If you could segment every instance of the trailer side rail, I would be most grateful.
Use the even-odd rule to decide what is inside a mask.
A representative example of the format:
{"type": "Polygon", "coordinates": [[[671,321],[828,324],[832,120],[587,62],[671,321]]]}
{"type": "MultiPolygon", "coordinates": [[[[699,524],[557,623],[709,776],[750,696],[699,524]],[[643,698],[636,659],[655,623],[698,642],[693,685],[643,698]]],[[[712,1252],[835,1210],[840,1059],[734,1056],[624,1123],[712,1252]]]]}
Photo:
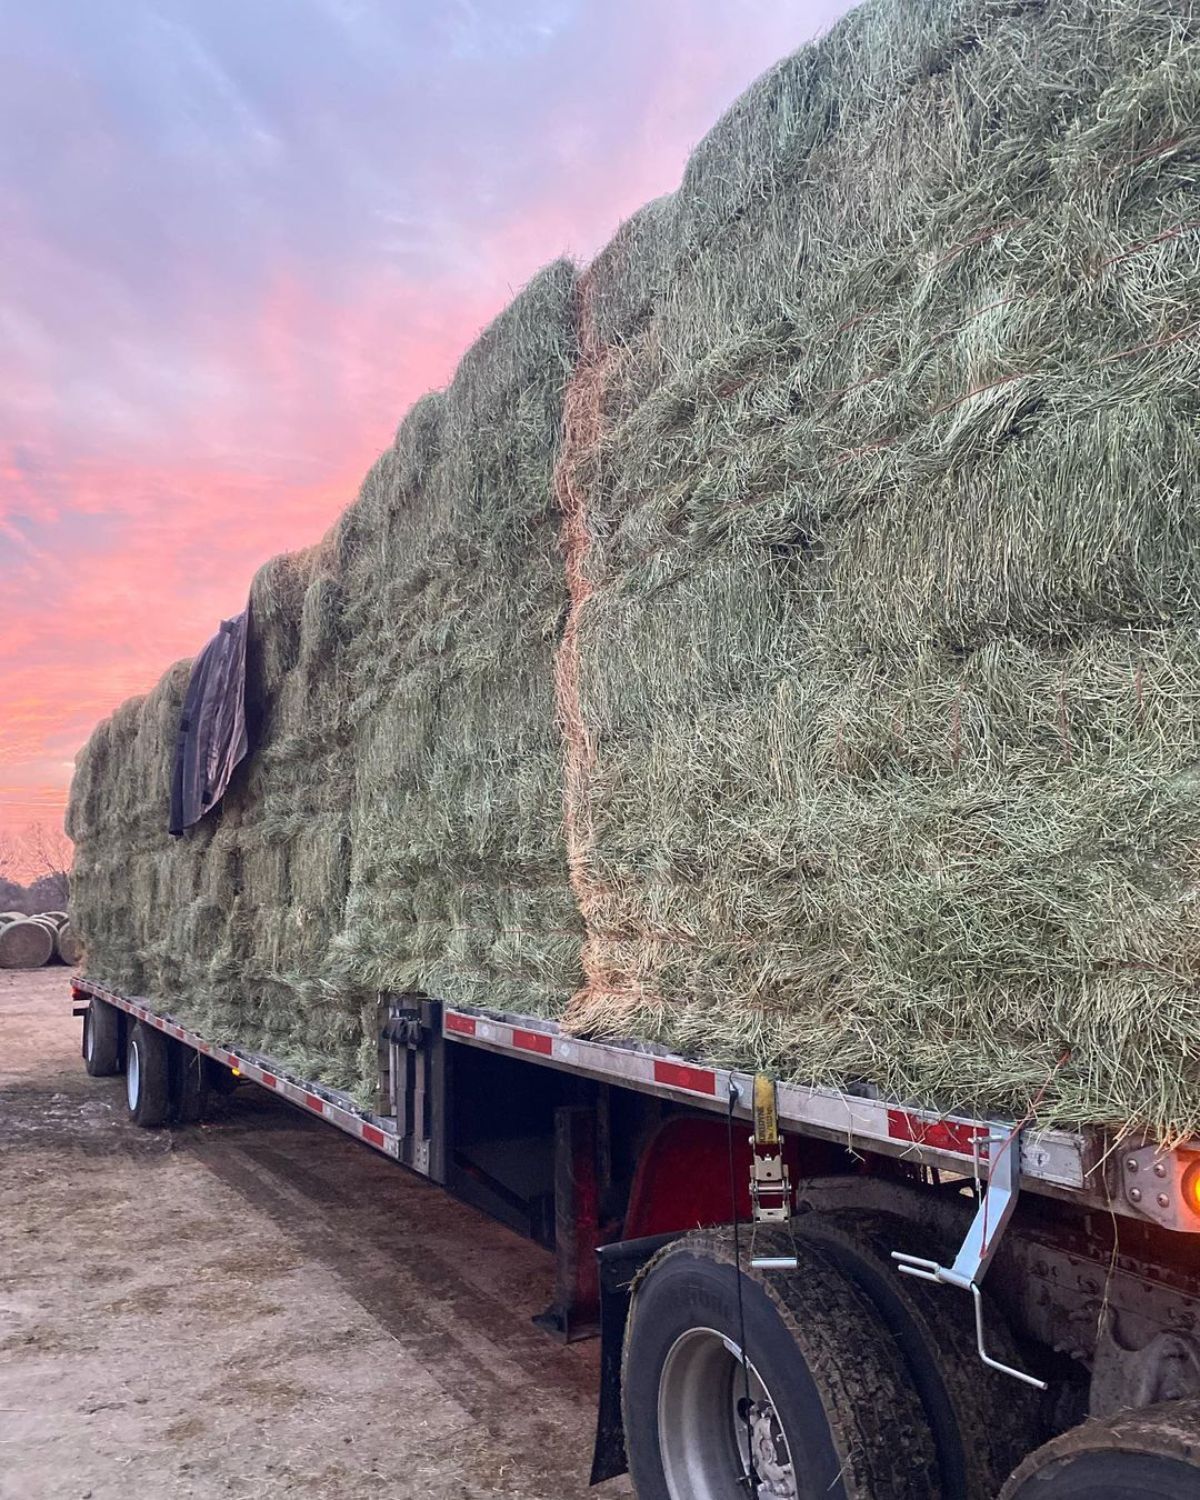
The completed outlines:
{"type": "MultiPolygon", "coordinates": [[[[1200,1233],[1200,1141],[1171,1151],[1129,1140],[1116,1142],[1100,1129],[1077,1131],[1028,1127],[1020,1133],[1021,1188],[1187,1232],[1200,1233]]],[[[649,1046],[588,1040],[564,1033],[555,1022],[488,1013],[466,1007],[445,1007],[442,1026],[447,1039],[536,1062],[714,1111],[728,1110],[731,1084],[742,1101],[751,1098],[753,1075],[698,1064],[649,1046]]],[[[944,1115],[861,1094],[790,1084],[777,1085],[778,1122],[784,1130],[829,1140],[852,1149],[881,1153],[942,1170],[986,1178],[987,1142],[992,1132],[1011,1133],[1014,1122],[944,1115]]],[[[746,1119],[750,1111],[737,1104],[736,1113],[746,1119]]]]}
{"type": "MultiPolygon", "coordinates": [[[[1116,1144],[1101,1130],[1074,1131],[1030,1127],[1021,1132],[1021,1188],[1172,1228],[1200,1233],[1200,1192],[1185,1192],[1188,1181],[1200,1181],[1200,1142],[1171,1152],[1129,1141],[1116,1144]]],[[[715,1112],[727,1112],[733,1088],[735,1115],[747,1119],[753,1079],[748,1073],[705,1066],[654,1047],[586,1039],[564,1033],[555,1022],[447,1005],[441,1011],[441,1036],[447,1041],[508,1056],[715,1112]]],[[[1013,1123],[939,1114],[863,1094],[780,1083],[777,1094],[780,1125],[785,1130],[959,1174],[986,1176],[987,1140],[993,1129],[1011,1130],[1013,1123]]],[[[396,1160],[404,1159],[404,1142],[396,1120],[361,1109],[347,1094],[295,1077],[271,1059],[231,1045],[214,1043],[141,999],[125,996],[92,979],[75,978],[71,986],[76,997],[93,995],[210,1057],[396,1160]]]]}
{"type": "Polygon", "coordinates": [[[154,1010],[142,999],[127,997],[89,978],[72,979],[72,992],[75,998],[93,996],[182,1042],[324,1120],[392,1158],[400,1159],[401,1141],[395,1122],[360,1109],[348,1095],[315,1083],[298,1080],[270,1060],[237,1047],[213,1043],[167,1014],[154,1010]]]}

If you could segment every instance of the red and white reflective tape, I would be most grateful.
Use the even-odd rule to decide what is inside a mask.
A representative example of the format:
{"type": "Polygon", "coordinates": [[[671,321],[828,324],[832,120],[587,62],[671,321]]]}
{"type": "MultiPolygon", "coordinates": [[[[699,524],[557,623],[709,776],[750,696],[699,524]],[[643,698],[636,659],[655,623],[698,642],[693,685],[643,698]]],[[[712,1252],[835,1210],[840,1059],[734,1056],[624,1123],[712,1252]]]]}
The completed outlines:
{"type": "Polygon", "coordinates": [[[74,999],[93,995],[245,1077],[276,1093],[290,1102],[304,1108],[388,1156],[399,1158],[401,1142],[395,1132],[362,1116],[349,1100],[333,1091],[322,1090],[287,1077],[281,1068],[268,1069],[239,1051],[214,1044],[170,1018],[91,980],[76,979],[71,982],[74,999]]]}
{"type": "MultiPolygon", "coordinates": [[[[753,1081],[750,1075],[701,1066],[681,1058],[658,1055],[629,1045],[595,1042],[563,1034],[555,1024],[521,1017],[521,1025],[464,1010],[447,1008],[443,1012],[443,1035],[450,1040],[508,1054],[711,1109],[726,1109],[731,1082],[737,1086],[741,1100],[749,1100],[753,1081]]],[[[838,1140],[861,1149],[878,1149],[927,1164],[966,1170],[975,1166],[978,1141],[986,1139],[990,1128],[986,1122],[898,1108],[885,1101],[824,1089],[784,1084],[777,1085],[777,1111],[782,1128],[838,1140]]],[[[1077,1137],[1063,1132],[1046,1132],[1023,1143],[1023,1169],[1037,1180],[1077,1189],[1083,1186],[1082,1144],[1077,1137]]]]}
{"type": "MultiPolygon", "coordinates": [[[[522,1016],[520,1024],[449,1006],[443,1010],[443,1036],[451,1040],[713,1110],[725,1110],[733,1084],[742,1100],[750,1100],[752,1076],[699,1065],[686,1059],[648,1052],[635,1046],[591,1041],[563,1034],[555,1024],[522,1016]]],[[[902,1108],[879,1100],[826,1089],[780,1084],[777,1089],[778,1116],[783,1129],[822,1136],[857,1148],[880,1150],[925,1164],[965,1171],[975,1164],[978,1142],[989,1133],[988,1122],[902,1108]]],[[[74,980],[71,988],[76,998],[91,993],[251,1079],[395,1159],[401,1155],[401,1142],[393,1122],[363,1114],[347,1096],[287,1077],[282,1067],[213,1043],[146,1006],[90,980],[74,980]]],[[[1085,1193],[1087,1144],[1078,1134],[1064,1131],[1025,1132],[1022,1138],[1022,1175],[1028,1182],[1085,1193]]]]}
{"type": "Polygon", "coordinates": [[[727,1097],[728,1075],[677,1059],[660,1057],[632,1048],[596,1043],[561,1034],[556,1027],[523,1018],[521,1026],[460,1010],[443,1010],[443,1035],[452,1040],[470,1042],[490,1050],[524,1055],[570,1071],[585,1073],[662,1093],[695,1096],[711,1101],[720,1096],[723,1103],[727,1097]]]}
{"type": "Polygon", "coordinates": [[[980,1143],[988,1141],[989,1127],[981,1123],[942,1118],[931,1118],[915,1112],[890,1107],[887,1112],[889,1136],[895,1140],[909,1142],[941,1151],[959,1154],[972,1158],[977,1155],[980,1143]]]}

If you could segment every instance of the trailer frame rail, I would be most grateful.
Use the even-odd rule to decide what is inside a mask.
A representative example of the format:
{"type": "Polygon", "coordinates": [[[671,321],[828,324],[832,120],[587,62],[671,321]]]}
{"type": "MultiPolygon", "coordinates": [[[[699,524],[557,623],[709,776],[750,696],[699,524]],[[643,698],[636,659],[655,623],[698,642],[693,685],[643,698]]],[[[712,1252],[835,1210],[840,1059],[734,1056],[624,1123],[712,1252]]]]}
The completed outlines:
{"type": "MultiPolygon", "coordinates": [[[[733,1111],[739,1119],[749,1120],[753,1078],[749,1073],[708,1066],[651,1045],[586,1038],[567,1033],[555,1022],[471,1007],[442,1005],[440,1038],[715,1112],[733,1111]]],[[[1020,1135],[1020,1188],[1177,1230],[1200,1234],[1200,1194],[1193,1205],[1180,1185],[1200,1176],[1200,1142],[1170,1150],[1138,1138],[1119,1139],[1102,1129],[1040,1129],[1029,1123],[1020,1135]],[[1151,1195],[1143,1189],[1149,1177],[1158,1190],[1151,1195]]],[[[930,1168],[986,1181],[989,1138],[994,1131],[1012,1131],[1014,1121],[941,1114],[880,1097],[867,1088],[851,1091],[783,1083],[776,1085],[780,1128],[840,1144],[853,1151],[879,1153],[930,1168]]],[[[405,1141],[396,1120],[361,1109],[348,1094],[296,1077],[277,1061],[232,1044],[212,1042],[142,998],[128,997],[95,980],[77,977],[71,982],[74,996],[95,996],[254,1081],[394,1159],[405,1159],[405,1141]]]]}

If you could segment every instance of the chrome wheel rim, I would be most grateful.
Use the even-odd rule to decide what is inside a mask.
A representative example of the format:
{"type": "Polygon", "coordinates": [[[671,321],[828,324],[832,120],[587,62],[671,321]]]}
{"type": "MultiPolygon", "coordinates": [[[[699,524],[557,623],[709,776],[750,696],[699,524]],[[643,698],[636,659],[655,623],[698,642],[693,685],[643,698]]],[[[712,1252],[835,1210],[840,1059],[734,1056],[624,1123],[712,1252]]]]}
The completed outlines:
{"type": "Polygon", "coordinates": [[[94,1062],[94,1019],[90,1007],[84,1017],[84,1052],[85,1060],[89,1063],[94,1062]]]}
{"type": "Polygon", "coordinates": [[[131,1111],[136,1110],[138,1100],[140,1081],[140,1058],[138,1045],[135,1040],[130,1047],[127,1062],[127,1096],[128,1106],[131,1111]]]}
{"type": "Polygon", "coordinates": [[[745,1500],[750,1492],[748,1454],[753,1450],[760,1500],[797,1500],[798,1491],[793,1463],[772,1396],[751,1362],[747,1364],[738,1345],[713,1329],[697,1327],[682,1334],[669,1350],[660,1376],[658,1402],[658,1435],[664,1475],[671,1500],[745,1500]],[[749,1410],[745,1406],[747,1376],[749,1383],[749,1410]]]}

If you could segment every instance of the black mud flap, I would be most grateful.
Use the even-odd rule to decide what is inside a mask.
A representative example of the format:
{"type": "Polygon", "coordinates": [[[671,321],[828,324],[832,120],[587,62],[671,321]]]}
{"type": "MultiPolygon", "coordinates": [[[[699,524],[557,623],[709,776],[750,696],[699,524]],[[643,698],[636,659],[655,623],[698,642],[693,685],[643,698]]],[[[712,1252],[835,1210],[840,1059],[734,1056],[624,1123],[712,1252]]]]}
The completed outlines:
{"type": "Polygon", "coordinates": [[[625,1329],[631,1301],[631,1286],[638,1273],[660,1248],[680,1237],[678,1233],[668,1233],[602,1246],[596,1251],[599,1267],[601,1359],[597,1425],[590,1484],[594,1485],[628,1472],[621,1404],[621,1366],[625,1329]]]}

